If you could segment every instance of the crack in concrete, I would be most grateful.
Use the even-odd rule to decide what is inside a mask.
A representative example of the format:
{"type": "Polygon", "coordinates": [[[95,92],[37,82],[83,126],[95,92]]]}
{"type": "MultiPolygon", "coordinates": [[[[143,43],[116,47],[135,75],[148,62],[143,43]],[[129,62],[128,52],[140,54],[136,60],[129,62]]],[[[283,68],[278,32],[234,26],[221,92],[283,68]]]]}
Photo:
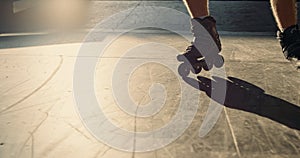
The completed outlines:
{"type": "Polygon", "coordinates": [[[31,79],[27,79],[25,80],[24,80],[19,83],[8,89],[3,92],[2,91],[2,95],[8,94],[7,93],[15,88],[19,88],[19,86],[29,81],[31,79]]]}
{"type": "Polygon", "coordinates": [[[116,28],[113,28],[113,30],[116,30],[120,25],[121,24],[129,17],[130,17],[136,8],[141,5],[142,1],[139,1],[141,2],[137,2],[139,3],[135,5],[137,6],[134,6],[129,14],[122,20],[118,23],[116,28]]]}
{"type": "MultiPolygon", "coordinates": [[[[105,150],[101,153],[100,157],[104,156],[108,151],[112,149],[111,147],[107,147],[109,148],[105,150]]],[[[100,153],[101,150],[100,149],[98,153],[97,151],[97,155],[94,157],[97,158],[99,153],[100,153]]]]}
{"type": "Polygon", "coordinates": [[[237,152],[239,158],[241,158],[241,154],[239,149],[237,140],[233,130],[232,124],[231,123],[227,112],[226,107],[224,107],[225,117],[226,115],[226,120],[228,124],[230,131],[231,134],[233,139],[234,145],[236,149],[236,153],[237,152]]]}
{"type": "MultiPolygon", "coordinates": [[[[20,150],[19,149],[18,157],[20,157],[20,155],[23,150],[30,139],[32,140],[31,149],[31,157],[33,158],[34,156],[34,134],[41,126],[47,119],[49,115],[49,111],[53,108],[55,104],[53,104],[49,109],[44,112],[45,114],[44,120],[43,118],[42,120],[36,127],[35,129],[34,127],[34,130],[30,132],[29,130],[29,132],[30,136],[26,139],[22,146],[20,150]]],[[[41,112],[43,111],[38,110],[41,112]]]]}
{"type": "MultiPolygon", "coordinates": [[[[43,105],[46,103],[44,102],[36,104],[35,104],[28,106],[24,107],[9,111],[3,112],[2,115],[8,114],[11,113],[19,112],[27,109],[32,108],[36,106],[43,105]]],[[[47,101],[47,103],[55,103],[61,100],[62,99],[56,99],[58,98],[47,101]]]]}
{"type": "Polygon", "coordinates": [[[71,135],[67,134],[63,136],[59,139],[51,144],[50,144],[42,151],[40,155],[42,155],[39,157],[48,157],[49,153],[53,151],[58,145],[59,144],[63,142],[65,140],[71,135]]]}
{"type": "Polygon", "coordinates": [[[92,140],[80,130],[71,124],[69,123],[67,123],[70,127],[76,131],[83,136],[88,140],[92,140]]]}
{"type": "Polygon", "coordinates": [[[1,115],[4,111],[5,112],[10,109],[16,106],[24,101],[29,98],[37,92],[47,84],[56,74],[61,67],[63,62],[63,58],[64,57],[60,56],[60,62],[59,64],[53,72],[40,86],[35,89],[30,93],[21,99],[14,103],[10,105],[5,108],[3,108],[0,112],[1,115]]]}

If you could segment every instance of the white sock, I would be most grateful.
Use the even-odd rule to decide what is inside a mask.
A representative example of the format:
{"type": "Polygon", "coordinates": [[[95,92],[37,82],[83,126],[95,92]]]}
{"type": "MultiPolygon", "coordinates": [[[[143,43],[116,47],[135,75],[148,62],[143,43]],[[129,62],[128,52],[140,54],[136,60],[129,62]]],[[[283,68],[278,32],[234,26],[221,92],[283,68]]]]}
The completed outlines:
{"type": "Polygon", "coordinates": [[[210,15],[207,15],[198,17],[196,18],[203,19],[209,16],[210,15]]]}

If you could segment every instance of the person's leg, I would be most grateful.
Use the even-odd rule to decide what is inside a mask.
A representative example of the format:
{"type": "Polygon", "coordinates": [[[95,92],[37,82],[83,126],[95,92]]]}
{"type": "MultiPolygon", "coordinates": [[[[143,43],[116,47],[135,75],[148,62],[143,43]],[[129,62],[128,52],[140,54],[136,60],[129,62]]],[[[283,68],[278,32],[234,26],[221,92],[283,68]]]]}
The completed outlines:
{"type": "MultiPolygon", "coordinates": [[[[201,24],[208,32],[211,35],[218,47],[219,51],[221,51],[221,43],[219,37],[219,35],[216,29],[216,23],[215,19],[211,16],[209,14],[208,0],[183,0],[190,15],[192,19],[191,22],[192,28],[192,32],[196,35],[195,32],[197,32],[197,24],[201,24]]],[[[198,38],[196,36],[195,39],[194,40],[198,38]]]]}
{"type": "MultiPolygon", "coordinates": [[[[179,71],[181,76],[186,76],[190,69],[196,74],[200,72],[202,68],[206,70],[210,70],[213,65],[220,67],[223,65],[223,57],[218,54],[221,50],[221,44],[218,33],[216,29],[216,22],[214,18],[209,15],[208,0],[183,0],[191,17],[191,30],[194,36],[194,39],[192,43],[186,50],[183,55],[179,55],[177,59],[180,61],[191,63],[192,69],[188,68],[182,71],[179,71]],[[202,48],[201,42],[203,45],[203,37],[207,37],[207,33],[211,36],[218,48],[218,52],[201,52],[197,49],[202,48]],[[207,32],[202,32],[204,27],[207,32]]],[[[183,66],[180,67],[183,68],[183,66]]]]}
{"type": "Polygon", "coordinates": [[[296,4],[296,0],[270,0],[274,17],[281,32],[282,31],[289,27],[297,24],[297,13],[296,4]]]}
{"type": "Polygon", "coordinates": [[[295,61],[297,69],[300,69],[300,33],[299,28],[297,24],[297,17],[296,0],[270,0],[272,7],[273,13],[277,23],[279,30],[277,35],[281,45],[284,55],[288,60],[295,61]]]}
{"type": "Polygon", "coordinates": [[[209,14],[208,4],[208,0],[184,0],[184,2],[188,10],[191,17],[194,18],[208,16],[209,14]]]}

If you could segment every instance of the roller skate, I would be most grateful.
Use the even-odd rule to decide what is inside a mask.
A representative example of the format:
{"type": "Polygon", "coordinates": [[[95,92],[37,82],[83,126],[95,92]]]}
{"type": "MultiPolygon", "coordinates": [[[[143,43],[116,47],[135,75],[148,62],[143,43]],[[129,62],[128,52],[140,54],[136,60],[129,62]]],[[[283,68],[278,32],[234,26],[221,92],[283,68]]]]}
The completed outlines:
{"type": "Polygon", "coordinates": [[[294,25],[285,29],[283,32],[279,31],[277,33],[277,37],[279,40],[280,44],[282,48],[283,53],[286,59],[292,62],[292,63],[296,68],[298,71],[300,68],[300,32],[298,26],[299,25],[294,25]]]}
{"type": "Polygon", "coordinates": [[[209,16],[203,19],[195,18],[191,20],[193,37],[194,36],[194,40],[184,53],[177,56],[177,60],[184,62],[178,67],[178,71],[181,76],[184,77],[189,75],[190,71],[195,74],[200,73],[202,69],[207,71],[211,70],[214,66],[219,68],[223,66],[224,62],[223,57],[219,53],[221,50],[221,44],[218,33],[216,29],[216,22],[214,18],[209,16]]]}

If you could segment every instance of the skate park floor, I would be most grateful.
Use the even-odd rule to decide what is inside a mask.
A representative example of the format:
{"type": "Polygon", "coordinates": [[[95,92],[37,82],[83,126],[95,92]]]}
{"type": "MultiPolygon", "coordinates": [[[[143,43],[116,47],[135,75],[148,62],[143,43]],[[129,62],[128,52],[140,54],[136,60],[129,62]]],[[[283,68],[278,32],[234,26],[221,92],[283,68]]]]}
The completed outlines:
{"type": "Polygon", "coordinates": [[[11,34],[1,35],[0,42],[0,153],[0,158],[16,157],[27,158],[31,157],[102,158],[162,158],[235,157],[239,158],[266,157],[300,157],[300,74],[283,56],[278,42],[273,35],[239,35],[227,33],[221,35],[223,49],[221,53],[225,60],[224,66],[210,71],[203,71],[197,75],[191,74],[185,79],[178,74],[178,68],[181,63],[177,61],[176,56],[184,51],[189,41],[177,33],[160,30],[143,30],[141,31],[130,31],[119,36],[108,34],[94,41],[83,42],[86,32],[71,34],[11,34]],[[98,108],[103,112],[106,120],[96,120],[89,125],[88,121],[98,118],[96,110],[89,107],[91,103],[89,91],[96,99],[98,108]],[[173,122],[171,130],[144,140],[140,134],[159,130],[173,122]],[[150,106],[149,110],[126,112],[126,106],[132,104],[141,108],[150,106]],[[105,124],[107,120],[113,123],[117,129],[105,124]],[[141,117],[136,116],[152,110],[152,114],[145,114],[141,117]],[[116,132],[119,129],[124,129],[126,135],[116,132]],[[179,115],[181,106],[186,113],[179,115]],[[215,93],[222,98],[214,97],[215,93]],[[199,136],[200,130],[205,133],[199,136]],[[93,79],[85,77],[91,75],[93,79]]]}
{"type": "MultiPolygon", "coordinates": [[[[0,150],[1,157],[62,157],[124,157],[132,157],[133,153],[123,151],[110,147],[99,141],[86,129],[81,120],[74,97],[74,79],[79,76],[74,76],[75,62],[77,58],[93,58],[99,60],[95,72],[95,79],[96,95],[101,101],[101,105],[113,120],[123,128],[130,130],[151,131],[168,123],[175,114],[182,95],[191,95],[189,94],[181,94],[182,85],[192,89],[190,93],[196,90],[178,75],[176,67],[181,63],[176,60],[176,55],[184,50],[188,42],[177,35],[171,34],[160,34],[128,33],[114,42],[102,57],[92,56],[77,56],[81,43],[45,45],[0,49],[1,61],[1,143],[0,150]],[[129,93],[135,104],[144,105],[163,94],[156,92],[150,98],[149,89],[153,83],[162,84],[165,88],[167,96],[163,108],[160,112],[149,118],[140,118],[136,120],[117,106],[113,91],[118,91],[111,80],[115,74],[123,76],[130,86],[123,93],[129,93]],[[153,55],[144,55],[147,47],[130,50],[134,45],[142,45],[149,42],[153,55]],[[136,67],[131,69],[125,65],[117,66],[117,62],[137,63],[136,67]],[[122,57],[123,53],[128,51],[129,48],[129,56],[122,57]],[[164,48],[161,43],[175,49],[164,48]],[[150,43],[154,42],[162,42],[158,45],[150,43]],[[127,71],[131,73],[130,77],[126,75],[127,71]],[[145,51],[138,54],[139,50],[145,51]]],[[[227,81],[227,98],[223,104],[221,113],[216,123],[209,133],[203,138],[198,137],[199,128],[206,114],[209,103],[212,99],[207,88],[197,88],[198,98],[191,98],[199,101],[198,110],[192,122],[183,134],[171,143],[160,149],[154,151],[135,153],[135,157],[278,157],[298,157],[300,148],[299,99],[299,73],[282,56],[279,45],[274,37],[264,36],[222,36],[223,48],[222,54],[225,59],[224,67],[227,78],[222,78],[227,81]],[[248,86],[248,90],[243,89],[248,86]]],[[[204,83],[210,84],[214,80],[210,72],[202,71],[199,75],[204,83]]],[[[190,74],[191,79],[197,80],[196,75],[190,74]]],[[[20,37],[15,42],[23,42],[20,37]]]]}

